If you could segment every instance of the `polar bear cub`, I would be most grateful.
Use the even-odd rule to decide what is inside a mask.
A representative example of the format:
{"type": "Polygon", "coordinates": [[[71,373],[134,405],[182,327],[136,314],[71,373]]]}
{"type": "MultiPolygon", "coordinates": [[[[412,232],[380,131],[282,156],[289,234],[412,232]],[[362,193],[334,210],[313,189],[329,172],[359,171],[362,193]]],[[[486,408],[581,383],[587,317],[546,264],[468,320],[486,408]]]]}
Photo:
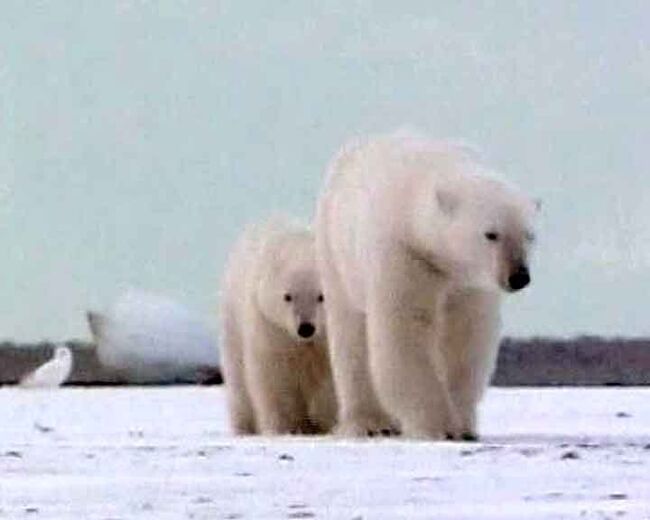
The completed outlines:
{"type": "Polygon", "coordinates": [[[221,314],[222,328],[222,363],[229,404],[232,427],[236,434],[279,434],[328,432],[336,421],[336,405],[327,349],[323,295],[316,265],[313,232],[278,218],[268,223],[249,228],[234,247],[228,260],[222,288],[221,314]]]}
{"type": "Polygon", "coordinates": [[[476,434],[476,408],[493,372],[499,343],[501,293],[522,290],[530,281],[528,258],[533,237],[532,222],[537,207],[530,199],[483,167],[469,150],[459,145],[394,134],[345,146],[332,163],[318,205],[315,229],[318,259],[328,309],[328,332],[332,368],[339,401],[339,434],[355,436],[369,435],[384,429],[400,429],[405,436],[425,438],[474,438],[476,434]]]}

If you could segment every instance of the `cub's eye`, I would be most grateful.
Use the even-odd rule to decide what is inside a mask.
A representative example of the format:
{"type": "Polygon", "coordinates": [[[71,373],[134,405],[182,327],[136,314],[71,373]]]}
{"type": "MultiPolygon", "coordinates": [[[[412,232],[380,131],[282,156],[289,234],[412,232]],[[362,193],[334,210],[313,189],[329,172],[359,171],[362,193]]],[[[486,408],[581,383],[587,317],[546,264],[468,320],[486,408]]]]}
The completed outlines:
{"type": "Polygon", "coordinates": [[[318,295],[317,301],[320,303],[324,302],[324,297],[322,293],[318,295]]]}
{"type": "Polygon", "coordinates": [[[535,234],[532,232],[527,232],[525,235],[525,237],[526,241],[531,242],[529,243],[535,242],[536,238],[535,234]]]}
{"type": "Polygon", "coordinates": [[[490,241],[495,242],[499,240],[500,236],[497,232],[491,231],[485,233],[485,238],[490,241]]]}
{"type": "Polygon", "coordinates": [[[283,297],[284,301],[286,302],[290,302],[292,301],[292,297],[291,294],[287,293],[285,293],[283,297]]]}

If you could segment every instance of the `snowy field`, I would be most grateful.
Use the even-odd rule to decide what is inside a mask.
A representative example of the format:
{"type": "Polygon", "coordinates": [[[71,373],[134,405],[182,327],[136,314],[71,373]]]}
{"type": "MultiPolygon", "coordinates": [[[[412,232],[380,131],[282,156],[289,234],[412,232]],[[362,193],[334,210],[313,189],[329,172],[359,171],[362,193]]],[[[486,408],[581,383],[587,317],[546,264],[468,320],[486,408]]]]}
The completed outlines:
{"type": "Polygon", "coordinates": [[[92,519],[107,520],[156,519],[336,519],[349,520],[400,519],[650,519],[650,389],[491,389],[485,402],[481,421],[483,436],[481,443],[434,443],[385,440],[354,442],[328,438],[234,439],[228,433],[222,389],[214,387],[66,389],[51,391],[0,388],[0,519],[92,519]]]}

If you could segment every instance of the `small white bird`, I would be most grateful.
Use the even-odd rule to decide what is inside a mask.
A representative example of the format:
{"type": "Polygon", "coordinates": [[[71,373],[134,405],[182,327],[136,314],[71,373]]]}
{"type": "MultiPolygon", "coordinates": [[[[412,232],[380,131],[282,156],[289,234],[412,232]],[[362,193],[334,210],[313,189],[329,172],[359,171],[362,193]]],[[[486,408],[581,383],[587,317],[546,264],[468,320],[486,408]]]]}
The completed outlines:
{"type": "Polygon", "coordinates": [[[58,346],[55,350],[54,356],[51,359],[27,374],[20,379],[19,386],[27,388],[53,388],[58,387],[64,383],[68,378],[72,370],[73,360],[73,356],[71,350],[65,346],[58,346]]]}

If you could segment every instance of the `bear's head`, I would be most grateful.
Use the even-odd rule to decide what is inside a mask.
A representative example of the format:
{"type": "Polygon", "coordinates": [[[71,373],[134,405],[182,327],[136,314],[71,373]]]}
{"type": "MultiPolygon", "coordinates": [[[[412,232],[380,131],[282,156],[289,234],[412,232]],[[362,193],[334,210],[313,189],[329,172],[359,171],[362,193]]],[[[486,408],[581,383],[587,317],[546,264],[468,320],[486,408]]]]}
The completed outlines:
{"type": "Polygon", "coordinates": [[[452,177],[434,187],[434,202],[427,216],[435,223],[429,229],[427,255],[433,265],[448,277],[452,282],[462,286],[490,289],[499,288],[508,292],[518,291],[526,287],[531,281],[529,261],[531,248],[535,239],[534,222],[540,203],[532,201],[514,187],[499,179],[488,175],[469,173],[452,177]]]}
{"type": "Polygon", "coordinates": [[[263,255],[268,261],[262,270],[257,292],[257,303],[266,318],[287,333],[298,342],[305,343],[323,340],[326,336],[325,329],[325,321],[324,298],[316,264],[313,236],[308,232],[296,232],[286,235],[263,255]]]}

